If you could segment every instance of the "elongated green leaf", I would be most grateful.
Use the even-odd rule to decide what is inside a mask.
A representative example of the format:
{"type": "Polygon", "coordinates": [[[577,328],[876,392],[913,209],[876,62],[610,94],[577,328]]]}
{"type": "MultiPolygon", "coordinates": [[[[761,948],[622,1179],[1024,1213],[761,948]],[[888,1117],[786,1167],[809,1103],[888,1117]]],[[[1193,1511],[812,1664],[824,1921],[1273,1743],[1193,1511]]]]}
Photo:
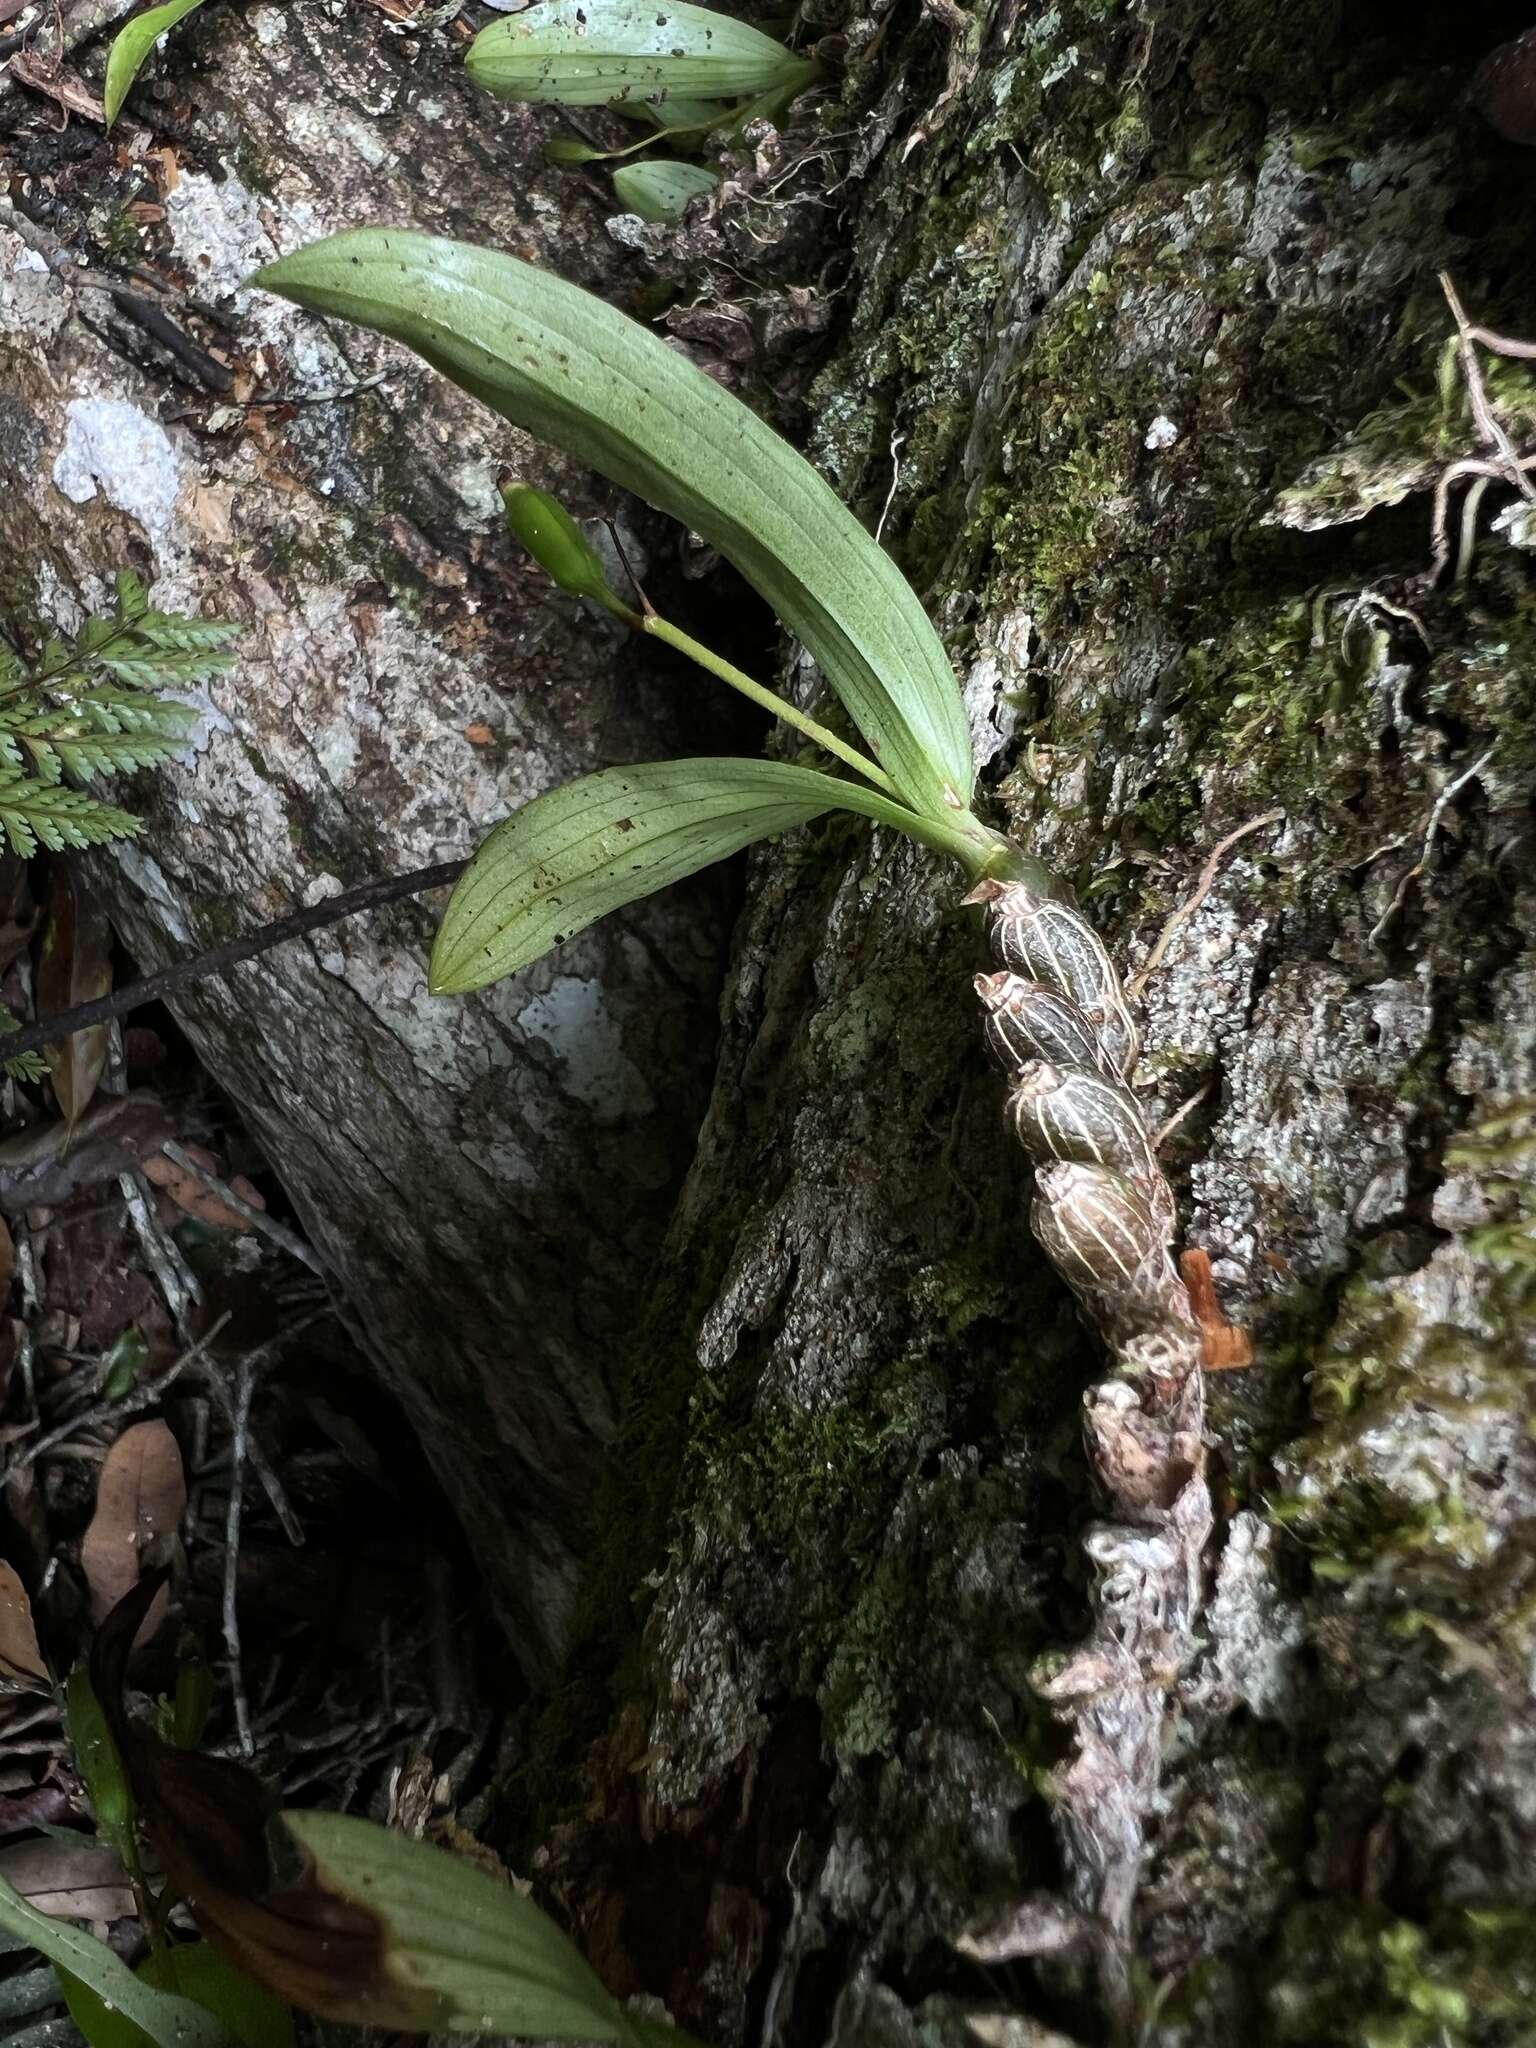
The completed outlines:
{"type": "Polygon", "coordinates": [[[649,222],[676,222],[682,219],[691,200],[716,188],[719,178],[702,167],[681,162],[655,159],[625,166],[613,174],[614,193],[625,210],[649,222]]]}
{"type": "Polygon", "coordinates": [[[202,4],[204,0],[165,0],[165,4],[156,6],[130,20],[120,31],[114,41],[109,55],[103,93],[103,103],[107,126],[112,125],[139,71],[162,35],[184,17],[202,4]]]}
{"type": "Polygon", "coordinates": [[[86,1985],[112,2009],[129,2017],[161,2048],[230,2048],[226,2035],[211,2015],[193,2003],[143,1984],[110,1949],[83,1930],[39,1912],[27,1903],[4,1878],[0,1878],[0,1927],[17,1935],[47,1958],[62,1975],[66,1971],[86,1985]]]}
{"type": "Polygon", "coordinates": [[[529,2037],[612,2041],[636,2048],[628,2017],[565,1935],[535,1904],[459,1856],[364,1820],[328,1814],[285,1812],[282,1819],[313,1864],[313,1880],[327,1895],[343,1897],[380,1918],[390,1973],[437,2009],[434,2030],[503,2033],[529,2037]]]}
{"type": "Polygon", "coordinates": [[[307,306],[392,334],[515,423],[554,443],[683,522],[732,560],[817,660],[875,755],[905,798],[926,815],[954,818],[964,810],[973,781],[968,726],[945,651],[905,578],[812,467],[751,411],[654,334],[584,291],[506,255],[403,231],[358,229],[309,246],[257,273],[255,282],[307,306]]]}
{"type": "Polygon", "coordinates": [[[551,947],[615,909],[641,898],[753,843],[843,806],[908,830],[912,816],[870,789],[785,763],[708,757],[601,771],[538,796],[492,831],[455,888],[433,948],[429,981],[433,993],[461,993],[484,986],[543,956],[551,947]]]}
{"type": "MultiPolygon", "coordinates": [[[[141,1984],[191,2000],[226,2030],[234,2048],[292,2048],[294,2029],[290,2010],[226,1961],[203,1941],[149,1952],[133,1973],[141,1984]]],[[[55,1966],[71,2017],[93,2048],[153,2048],[149,2035],[127,2013],[70,1971],[55,1966]]]]}
{"type": "Polygon", "coordinates": [[[474,80],[503,99],[580,106],[650,98],[662,89],[705,99],[756,94],[777,86],[809,83],[816,68],[748,24],[680,0],[537,0],[537,4],[484,28],[473,41],[465,61],[474,80]]]}

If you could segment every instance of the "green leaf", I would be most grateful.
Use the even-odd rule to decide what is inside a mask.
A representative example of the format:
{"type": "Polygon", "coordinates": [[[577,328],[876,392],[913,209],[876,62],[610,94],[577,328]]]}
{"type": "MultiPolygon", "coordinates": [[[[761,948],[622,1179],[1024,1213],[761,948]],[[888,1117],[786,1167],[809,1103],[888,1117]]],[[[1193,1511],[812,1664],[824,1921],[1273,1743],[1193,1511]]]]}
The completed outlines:
{"type": "MultiPolygon", "coordinates": [[[[227,2036],[214,2018],[194,2003],[144,1984],[108,1947],[83,1930],[39,1912],[27,1903],[4,1878],[0,1878],[0,1926],[19,1936],[54,1964],[67,2002],[71,2004],[71,1981],[79,1982],[105,2004],[110,2017],[124,2016],[140,2028],[158,2048],[229,2048],[227,2036]]],[[[106,2041],[99,2048],[117,2048],[116,2042],[106,2041]]]]}
{"type": "Polygon", "coordinates": [[[95,1817],[98,1834],[116,1850],[129,1869],[136,1866],[135,1805],[128,1777],[106,1715],[92,1683],[87,1663],[81,1662],[72,1670],[65,1686],[66,1727],[75,1763],[95,1817]]]}
{"type": "Polygon", "coordinates": [[[642,100],[630,100],[617,103],[615,111],[646,120],[659,130],[700,130],[715,126],[729,118],[733,111],[731,107],[714,102],[690,99],[666,92],[642,100]]]}
{"type": "Polygon", "coordinates": [[[693,199],[718,187],[716,175],[698,166],[681,162],[653,159],[623,167],[612,175],[615,194],[624,209],[649,222],[680,222],[693,199]]]}
{"type": "Polygon", "coordinates": [[[189,13],[202,4],[202,0],[165,0],[165,4],[156,6],[130,20],[115,38],[109,55],[103,92],[103,103],[107,127],[112,125],[139,71],[162,35],[189,13]]]}
{"type": "MultiPolygon", "coordinates": [[[[177,2003],[188,1999],[218,2022],[229,2042],[241,2048],[292,2048],[294,2030],[291,2011],[202,1942],[151,1951],[135,1968],[137,1980],[155,1991],[176,1995],[177,2003]]],[[[56,1969],[70,2014],[93,2048],[153,2048],[152,2038],[143,2027],[69,1971],[56,1969]]]]}
{"type": "MultiPolygon", "coordinates": [[[[534,1903],[459,1856],[367,1821],[329,1814],[284,1812],[282,1820],[312,1862],[314,1880],[326,1895],[340,1895],[380,1917],[391,1974],[437,2004],[434,2030],[503,2033],[527,2037],[612,2041],[634,2048],[637,2040],[627,2016],[564,1934],[534,1903]]],[[[372,2016],[363,2006],[356,2017],[372,2016]]]]}
{"type": "Polygon", "coordinates": [[[943,647],[904,577],[814,469],[750,410],[656,335],[577,287],[506,255],[406,231],[354,230],[311,245],[258,272],[254,282],[307,306],[393,335],[516,424],[554,443],[683,522],[732,560],[817,660],[876,757],[914,809],[953,820],[964,813],[972,782],[970,739],[961,699],[943,647]]]}
{"type": "Polygon", "coordinates": [[[141,822],[128,813],[100,803],[82,792],[14,776],[0,769],[0,823],[13,851],[29,859],[41,845],[53,852],[79,849],[137,834],[141,822]]]}
{"type": "Polygon", "coordinates": [[[176,1991],[211,2013],[240,2048],[292,2048],[294,2030],[291,2010],[204,1942],[195,1942],[149,1955],[141,1966],[139,1974],[163,1989],[176,1991]]]}
{"type": "Polygon", "coordinates": [[[807,769],[772,761],[720,758],[651,763],[609,770],[565,784],[533,800],[493,830],[456,886],[433,947],[428,983],[433,993],[463,993],[486,985],[543,956],[551,947],[600,918],[759,840],[809,821],[832,807],[847,808],[910,831],[915,820],[899,806],[871,790],[807,769]]]}
{"type": "Polygon", "coordinates": [[[816,67],[744,22],[680,0],[542,0],[485,28],[474,39],[465,60],[473,79],[502,99],[579,106],[652,98],[662,89],[704,99],[752,94],[787,85],[804,86],[816,75],[816,67]]]}

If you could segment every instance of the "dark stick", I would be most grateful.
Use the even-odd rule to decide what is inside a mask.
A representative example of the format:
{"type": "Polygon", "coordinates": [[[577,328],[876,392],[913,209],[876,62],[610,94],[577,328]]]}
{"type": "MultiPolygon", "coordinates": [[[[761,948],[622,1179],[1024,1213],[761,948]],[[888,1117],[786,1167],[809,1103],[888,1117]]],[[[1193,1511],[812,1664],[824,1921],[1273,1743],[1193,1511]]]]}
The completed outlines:
{"type": "Polygon", "coordinates": [[[0,1037],[0,1059],[8,1059],[63,1040],[76,1031],[112,1019],[191,982],[220,973],[277,945],[371,908],[452,883],[465,871],[468,861],[461,859],[390,877],[374,879],[277,920],[204,953],[153,972],[108,995],[66,1009],[0,1037]]]}
{"type": "Polygon", "coordinates": [[[116,309],[167,350],[199,382],[218,395],[227,396],[234,386],[234,373],[211,356],[188,336],[154,304],[125,289],[112,289],[109,296],[116,309]]]}

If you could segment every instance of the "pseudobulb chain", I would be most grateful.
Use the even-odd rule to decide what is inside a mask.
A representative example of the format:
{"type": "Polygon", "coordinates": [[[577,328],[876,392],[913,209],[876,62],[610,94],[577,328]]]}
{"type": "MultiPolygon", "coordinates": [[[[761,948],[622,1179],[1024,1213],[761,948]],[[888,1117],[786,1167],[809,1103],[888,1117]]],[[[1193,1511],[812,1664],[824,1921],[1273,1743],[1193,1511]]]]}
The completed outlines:
{"type": "Polygon", "coordinates": [[[1085,1440],[1095,1477],[1111,1504],[1113,1521],[1090,1529],[1084,1545],[1093,1576],[1094,1631],[1077,1650],[1041,1661],[1035,1687],[1073,1727],[1077,1754],[1054,1776],[1055,1810],[1074,1897],[1097,1954],[1102,1988],[1122,2035],[1133,2020],[1131,1941],[1134,1901],[1158,1784],[1166,1696],[1192,1645],[1211,1510],[1204,1476],[1202,1330],[1174,1258],[1177,1209],[1141,1105],[1130,1086],[1140,1038],[1119,976],[1103,943],[1077,908],[1019,882],[985,880],[965,900],[983,906],[996,972],[976,977],[989,1052],[1009,1080],[1007,1122],[1036,1168],[1030,1219],[1033,1233],[1112,1354],[1116,1377],[1085,1395],[1085,1440]]]}

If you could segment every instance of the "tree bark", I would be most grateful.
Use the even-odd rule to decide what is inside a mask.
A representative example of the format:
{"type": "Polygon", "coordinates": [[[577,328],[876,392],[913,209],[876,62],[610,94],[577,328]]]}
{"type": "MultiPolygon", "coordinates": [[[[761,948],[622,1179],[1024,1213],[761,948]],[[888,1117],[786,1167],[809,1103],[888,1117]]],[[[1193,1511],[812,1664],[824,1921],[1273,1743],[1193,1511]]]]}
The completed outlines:
{"type": "MultiPolygon", "coordinates": [[[[517,802],[596,764],[709,746],[704,694],[560,600],[499,535],[496,472],[507,464],[595,506],[586,484],[412,361],[239,287],[255,265],[332,229],[393,220],[519,250],[622,298],[634,263],[606,237],[597,187],[543,172],[539,124],[468,86],[458,39],[398,36],[374,8],[214,8],[176,32],[163,84],[142,86],[120,126],[121,156],[89,125],[54,134],[55,107],[10,89],[3,110],[16,210],[0,217],[0,524],[6,623],[24,638],[74,623],[124,564],[152,578],[155,601],[240,624],[240,667],[210,690],[196,757],[146,787],[143,838],[92,866],[134,958],[152,967],[364,879],[464,854],[517,802]],[[162,220],[139,226],[149,145],[159,148],[162,220]],[[160,324],[128,318],[108,285],[130,290],[160,324]],[[292,392],[289,408],[232,401],[292,392]]],[[[179,997],[177,1015],[252,1127],[334,1272],[339,1293],[458,1507],[512,1641],[531,1672],[546,1667],[569,1607],[599,1445],[611,1433],[617,1347],[703,1111],[728,895],[709,879],[569,943],[556,958],[475,1001],[431,1001],[423,980],[434,907],[409,905],[338,926],[179,997]]]]}
{"type": "MultiPolygon", "coordinates": [[[[1533,1325],[1532,593],[1508,488],[1481,502],[1469,580],[1431,582],[1431,483],[1478,439],[1462,397],[1436,395],[1450,265],[1474,316],[1517,336],[1535,326],[1526,155],[1492,135],[1466,101],[1488,25],[1356,4],[1121,10],[1068,5],[882,16],[839,110],[857,174],[843,336],[812,392],[814,456],[887,537],[950,636],[994,799],[1024,839],[1071,880],[1128,967],[1143,963],[1228,833],[1280,810],[1227,853],[1146,988],[1141,1079],[1194,1243],[1257,1335],[1257,1367],[1208,1387],[1216,1510],[1194,1653],[1169,1673],[1161,1784],[1102,1781],[1099,1845],[1123,1808],[1143,1831],[1131,1951],[1105,1959],[1089,1840],[1057,1804],[1075,1726],[1046,1696],[1087,1622],[1081,1540],[1097,1507],[1078,1443],[1082,1392],[1103,1370],[1026,1234],[1027,1175],[1005,1141],[968,982],[988,961],[949,874],[881,834],[825,833],[754,859],[713,1100],[636,1350],[570,1682],[545,1719],[534,1786],[582,1799],[542,1866],[614,1984],[658,1995],[704,2038],[845,2044],[1129,2038],[1170,2043],[1528,2041],[1536,1948],[1533,1325]],[[1117,2020],[1102,2000],[1118,1977],[1133,2003],[1117,2020]]],[[[1154,1582],[1129,1558],[1112,1594],[1133,1607],[1154,1582]]],[[[1493,373],[1517,411],[1530,389],[1506,364],[1493,373]]]]}
{"type": "MultiPolygon", "coordinates": [[[[810,396],[815,459],[885,533],[950,638],[997,812],[1073,882],[1121,960],[1143,964],[1226,835],[1278,808],[1218,866],[1147,986],[1141,1073],[1189,1229],[1258,1340],[1255,1370],[1208,1389],[1215,1509],[1196,1650],[1167,1680],[1160,1784],[1104,1787],[1144,1831],[1122,2032],[1163,2044],[1528,2041],[1536,1944],[1532,1124],[1536,1071],[1529,860],[1536,610],[1508,491],[1482,499],[1468,580],[1429,582],[1431,486],[1443,464],[1481,449],[1464,403],[1438,394],[1448,264],[1475,318],[1536,332],[1529,157],[1483,128],[1465,93],[1486,38],[1524,25],[1365,0],[1016,7],[847,20],[850,77],[818,144],[820,218],[852,248],[837,344],[810,396]]],[[[616,1989],[653,1993],[706,2039],[901,2048],[1100,2040],[1109,2031],[1088,1851],[1055,1800],[1073,1735],[1046,1692],[1088,1622],[1082,1540],[1096,1509],[1079,1439],[1082,1393],[1101,1367],[1027,1233],[1028,1172],[1005,1138],[969,981],[987,959],[950,876],[907,845],[834,823],[753,857],[704,1130],[630,1337],[571,1653],[522,1775],[537,1872],[616,1989]]],[[[595,1437],[607,1433],[620,1319],[696,1099],[662,1054],[710,981],[708,919],[665,901],[504,995],[445,1014],[420,1000],[420,932],[408,917],[261,976],[259,1031],[233,988],[188,1013],[355,1287],[371,1341],[465,1505],[500,1605],[540,1645],[557,1637],[595,1437]],[[581,1057],[554,1034],[599,986],[609,1013],[657,1028],[634,1055],[655,1114],[610,1126],[581,1110],[581,1057]],[[593,1343],[561,1292],[586,1257],[593,1343]]],[[[219,902],[270,912],[313,876],[452,852],[511,795],[591,762],[609,703],[558,612],[521,606],[465,530],[465,468],[507,439],[413,370],[382,433],[353,402],[184,459],[163,523],[137,476],[71,512],[49,482],[77,399],[147,393],[13,250],[9,309],[47,349],[21,386],[2,519],[26,520],[35,608],[148,543],[166,589],[263,622],[275,679],[236,697],[116,899],[146,959],[219,902]],[[506,779],[454,742],[521,635],[506,779]],[[297,529],[302,558],[276,570],[195,532],[195,488],[212,480],[249,551],[297,529]],[[539,689],[551,667],[584,679],[581,716],[539,689]],[[392,501],[381,479],[394,438],[414,457],[392,501]],[[370,722],[354,759],[335,730],[354,704],[370,722]]],[[[539,123],[466,103],[358,24],[254,8],[196,29],[220,69],[197,85],[199,128],[242,150],[233,182],[194,167],[172,238],[211,284],[345,214],[537,242],[568,275],[618,289],[584,185],[524,183],[539,123]],[[379,163],[338,183],[319,146],[337,137],[379,163]],[[452,104],[425,145],[423,96],[452,104]]],[[[626,228],[626,240],[690,284],[684,331],[711,344],[744,331],[706,236],[626,228]]],[[[262,308],[255,336],[316,383],[397,360],[262,308]]],[[[1504,366],[1500,402],[1530,432],[1529,384],[1504,366]]],[[[773,240],[772,176],[750,197],[754,238],[773,240]]]]}

